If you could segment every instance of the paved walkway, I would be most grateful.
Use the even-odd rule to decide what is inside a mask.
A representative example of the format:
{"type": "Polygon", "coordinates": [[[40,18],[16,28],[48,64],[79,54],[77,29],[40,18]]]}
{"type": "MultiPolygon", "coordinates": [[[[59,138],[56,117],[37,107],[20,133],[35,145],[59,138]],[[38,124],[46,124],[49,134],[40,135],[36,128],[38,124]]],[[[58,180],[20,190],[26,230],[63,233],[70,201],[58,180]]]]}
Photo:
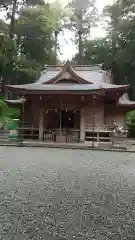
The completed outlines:
{"type": "Polygon", "coordinates": [[[135,155],[131,153],[118,153],[114,152],[110,153],[106,152],[67,150],[62,149],[26,148],[22,148],[0,147],[0,240],[37,240],[41,239],[46,240],[72,240],[76,239],[82,240],[131,239],[135,240],[135,201],[134,197],[135,187],[135,155]]]}

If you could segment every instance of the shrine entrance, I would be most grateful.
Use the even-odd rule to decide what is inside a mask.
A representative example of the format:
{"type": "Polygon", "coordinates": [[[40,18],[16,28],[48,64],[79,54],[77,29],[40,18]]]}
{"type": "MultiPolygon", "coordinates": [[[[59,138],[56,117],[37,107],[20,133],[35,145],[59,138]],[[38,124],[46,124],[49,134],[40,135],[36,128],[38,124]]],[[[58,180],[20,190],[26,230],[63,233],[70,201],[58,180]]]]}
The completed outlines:
{"type": "Polygon", "coordinates": [[[44,128],[49,129],[78,129],[79,131],[80,127],[80,109],[48,109],[46,114],[45,115],[45,124],[44,128]]]}
{"type": "Polygon", "coordinates": [[[48,109],[45,118],[46,116],[46,123],[44,129],[44,141],[53,141],[72,142],[78,142],[80,139],[80,109],[48,109]]]}
{"type": "Polygon", "coordinates": [[[61,113],[61,128],[63,129],[67,129],[65,128],[69,129],[73,129],[75,125],[75,113],[74,112],[70,110],[68,111],[62,110],[61,113]]]}

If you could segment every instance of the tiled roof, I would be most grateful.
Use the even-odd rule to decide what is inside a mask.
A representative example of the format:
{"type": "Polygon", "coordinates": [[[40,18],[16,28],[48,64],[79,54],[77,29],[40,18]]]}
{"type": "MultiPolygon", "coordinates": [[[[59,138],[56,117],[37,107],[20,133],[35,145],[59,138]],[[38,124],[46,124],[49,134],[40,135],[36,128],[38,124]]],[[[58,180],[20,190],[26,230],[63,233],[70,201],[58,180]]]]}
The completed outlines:
{"type": "Polygon", "coordinates": [[[28,90],[32,90],[49,91],[86,91],[91,90],[108,89],[115,89],[126,88],[129,86],[125,85],[118,85],[102,83],[88,84],[41,84],[38,82],[32,84],[16,85],[8,86],[8,87],[13,89],[28,90]]]}
{"type": "MultiPolygon", "coordinates": [[[[75,74],[81,78],[89,82],[97,83],[101,83],[106,82],[110,83],[110,78],[106,73],[106,71],[103,71],[99,65],[95,66],[73,66],[72,68],[75,74]]],[[[43,84],[41,83],[46,83],[50,80],[54,78],[61,72],[62,68],[54,67],[48,67],[41,75],[38,81],[36,82],[43,84]]]]}
{"type": "MultiPolygon", "coordinates": [[[[106,91],[110,89],[114,89],[116,93],[118,92],[122,95],[128,89],[128,85],[119,85],[111,84],[112,81],[110,73],[103,70],[102,69],[100,65],[90,66],[70,66],[70,63],[69,65],[61,66],[47,66],[40,76],[39,80],[34,83],[30,84],[18,85],[12,85],[7,86],[11,91],[16,90],[22,92],[27,90],[28,91],[40,91],[38,92],[47,91],[52,91],[56,92],[63,91],[78,92],[85,91],[104,90],[106,91]],[[80,80],[81,81],[77,84],[65,84],[67,83],[61,84],[59,81],[59,84],[54,84],[53,80],[57,80],[58,81],[64,78],[64,80],[69,79],[73,77],[74,77],[80,80]],[[63,75],[66,73],[68,75],[63,75]],[[56,77],[59,76],[58,78],[56,77]],[[119,90],[121,89],[122,91],[119,90]]],[[[135,106],[135,102],[130,101],[128,97],[128,95],[124,94],[119,100],[118,105],[121,106],[127,106],[131,107],[135,106]]],[[[10,104],[19,104],[23,103],[24,99],[19,99],[17,100],[7,100],[6,102],[10,104]]]]}
{"type": "Polygon", "coordinates": [[[100,69],[98,70],[94,70],[84,71],[80,71],[76,70],[75,72],[77,75],[83,79],[84,79],[89,82],[98,83],[104,83],[106,81],[105,76],[105,71],[104,71],[100,69]]]}
{"type": "Polygon", "coordinates": [[[104,89],[102,90],[113,89],[120,89],[120,88],[125,90],[129,87],[126,85],[119,85],[111,84],[110,74],[105,71],[102,70],[100,65],[92,66],[75,66],[66,65],[62,66],[50,66],[46,67],[45,71],[40,76],[39,80],[34,83],[30,84],[18,85],[7,86],[8,88],[12,90],[16,89],[21,91],[25,90],[50,91],[82,91],[99,90],[104,89]],[[53,80],[62,80],[64,77],[64,80],[68,79],[69,80],[71,76],[72,79],[72,77],[80,81],[79,83],[75,84],[65,84],[67,83],[61,84],[59,81],[59,84],[54,84],[53,80]],[[55,78],[58,77],[57,79],[55,78]]]}
{"type": "Polygon", "coordinates": [[[49,70],[50,71],[46,71],[42,73],[38,81],[37,82],[41,84],[45,83],[52,79],[53,78],[54,78],[62,71],[58,70],[53,71],[49,70]]]}

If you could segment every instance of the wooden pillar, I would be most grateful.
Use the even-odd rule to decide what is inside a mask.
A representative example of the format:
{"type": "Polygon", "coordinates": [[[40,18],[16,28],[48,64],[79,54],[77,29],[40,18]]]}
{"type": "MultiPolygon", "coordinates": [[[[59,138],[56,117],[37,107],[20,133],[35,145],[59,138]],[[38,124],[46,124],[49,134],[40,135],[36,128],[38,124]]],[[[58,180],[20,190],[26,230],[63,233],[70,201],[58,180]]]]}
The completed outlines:
{"type": "Polygon", "coordinates": [[[42,141],[43,139],[44,125],[44,109],[42,108],[40,109],[39,118],[39,140],[42,141]]]}
{"type": "Polygon", "coordinates": [[[84,125],[84,108],[81,108],[80,115],[80,142],[85,142],[85,138],[84,125]]]}
{"type": "Polygon", "coordinates": [[[100,142],[99,131],[97,134],[97,142],[99,143],[100,142]]]}

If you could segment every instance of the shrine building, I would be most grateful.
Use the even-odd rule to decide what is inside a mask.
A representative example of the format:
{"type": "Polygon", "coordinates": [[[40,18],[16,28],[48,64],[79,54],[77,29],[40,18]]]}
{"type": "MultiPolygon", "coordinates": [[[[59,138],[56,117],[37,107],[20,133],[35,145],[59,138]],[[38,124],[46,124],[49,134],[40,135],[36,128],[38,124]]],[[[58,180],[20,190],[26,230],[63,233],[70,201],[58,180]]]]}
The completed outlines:
{"type": "Polygon", "coordinates": [[[127,91],[129,87],[128,85],[114,85],[110,72],[102,70],[101,65],[91,66],[71,66],[70,62],[63,66],[46,66],[39,79],[35,83],[20,85],[10,85],[6,86],[8,91],[16,93],[20,98],[15,100],[4,100],[8,105],[14,107],[19,107],[21,110],[21,115],[20,117],[26,128],[28,138],[38,139],[41,141],[72,142],[85,142],[94,140],[97,141],[103,141],[109,137],[111,130],[110,126],[115,122],[120,127],[124,126],[125,122],[125,113],[135,108],[135,102],[130,101],[128,98],[127,91]]]}

